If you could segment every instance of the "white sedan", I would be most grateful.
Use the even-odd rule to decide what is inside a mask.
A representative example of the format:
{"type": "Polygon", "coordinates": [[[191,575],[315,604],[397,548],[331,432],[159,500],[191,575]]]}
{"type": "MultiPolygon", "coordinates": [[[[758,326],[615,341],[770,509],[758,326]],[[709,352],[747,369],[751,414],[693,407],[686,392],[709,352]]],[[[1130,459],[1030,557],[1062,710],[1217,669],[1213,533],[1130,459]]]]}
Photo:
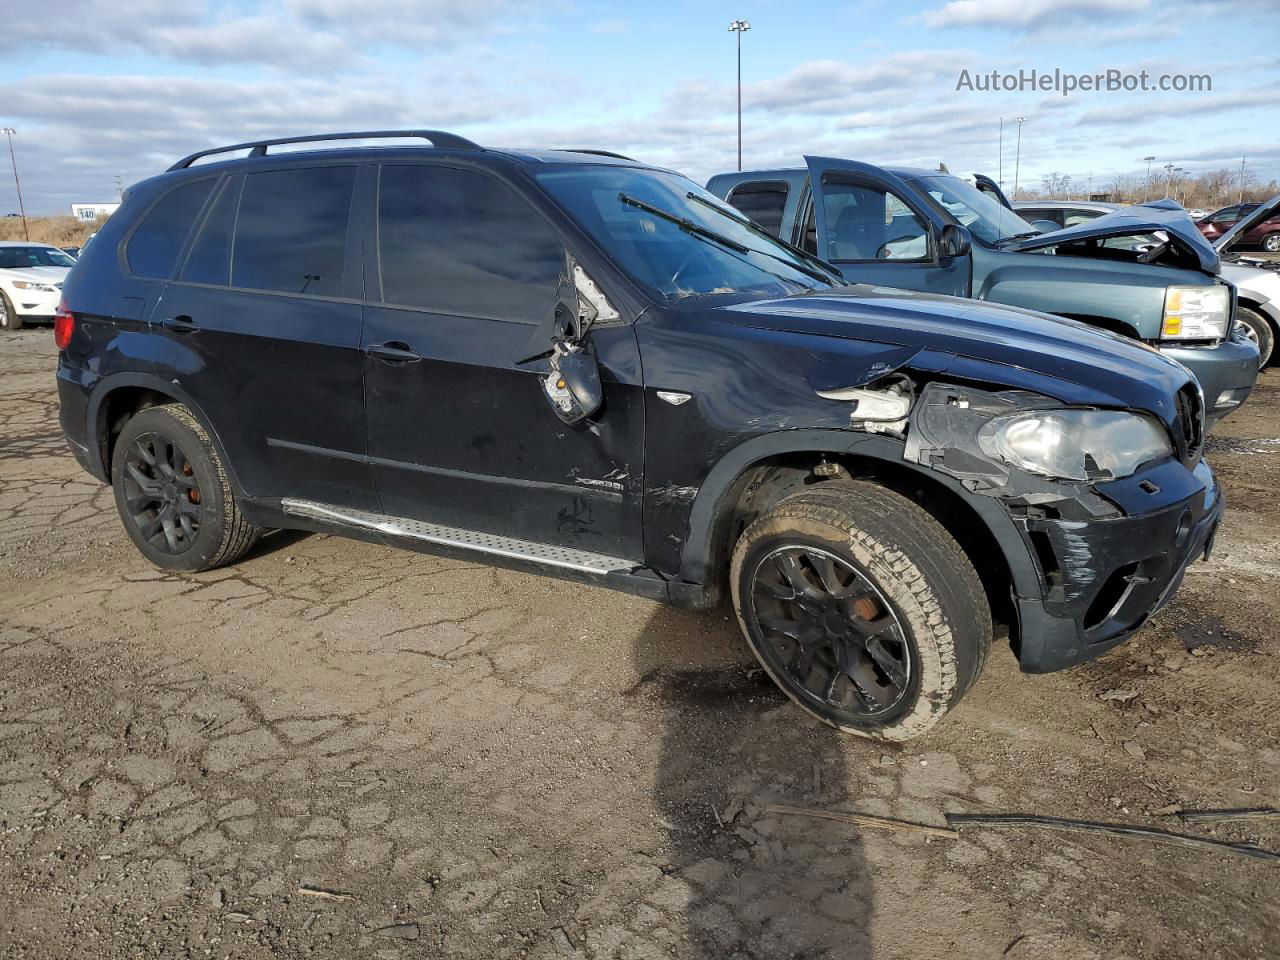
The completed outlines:
{"type": "Polygon", "coordinates": [[[24,242],[0,242],[0,331],[18,330],[28,321],[52,321],[61,296],[62,283],[76,260],[52,245],[24,242]]]}

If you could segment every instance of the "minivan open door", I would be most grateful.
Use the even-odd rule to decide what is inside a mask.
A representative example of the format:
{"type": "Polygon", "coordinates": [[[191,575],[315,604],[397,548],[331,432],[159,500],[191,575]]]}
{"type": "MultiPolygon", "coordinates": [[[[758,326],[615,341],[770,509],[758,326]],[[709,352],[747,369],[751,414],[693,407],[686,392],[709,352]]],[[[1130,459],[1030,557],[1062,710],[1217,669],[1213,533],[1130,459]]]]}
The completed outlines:
{"type": "Polygon", "coordinates": [[[810,180],[811,207],[807,214],[815,228],[817,255],[837,265],[848,281],[957,296],[968,296],[971,279],[970,235],[964,227],[948,221],[919,198],[916,192],[897,175],[876,166],[849,160],[806,156],[810,180]]]}

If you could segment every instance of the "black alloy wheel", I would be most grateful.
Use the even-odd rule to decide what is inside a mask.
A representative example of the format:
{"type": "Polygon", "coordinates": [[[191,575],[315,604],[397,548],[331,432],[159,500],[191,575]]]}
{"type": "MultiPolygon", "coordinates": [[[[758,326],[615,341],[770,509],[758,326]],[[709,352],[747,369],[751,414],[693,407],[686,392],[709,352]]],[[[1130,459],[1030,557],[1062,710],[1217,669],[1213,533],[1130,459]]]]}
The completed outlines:
{"type": "Polygon", "coordinates": [[[202,494],[192,463],[175,441],[158,433],[145,433],[135,438],[129,445],[125,454],[122,480],[126,515],[133,524],[140,538],[162,553],[176,557],[189,551],[197,538],[202,519],[202,494]]]}
{"type": "Polygon", "coordinates": [[[761,559],[752,573],[749,612],[763,641],[761,653],[770,663],[772,671],[787,676],[795,692],[819,711],[868,720],[889,714],[910,692],[914,671],[912,651],[900,619],[884,595],[868,577],[843,558],[811,545],[786,545],[773,550],[761,559]]]}

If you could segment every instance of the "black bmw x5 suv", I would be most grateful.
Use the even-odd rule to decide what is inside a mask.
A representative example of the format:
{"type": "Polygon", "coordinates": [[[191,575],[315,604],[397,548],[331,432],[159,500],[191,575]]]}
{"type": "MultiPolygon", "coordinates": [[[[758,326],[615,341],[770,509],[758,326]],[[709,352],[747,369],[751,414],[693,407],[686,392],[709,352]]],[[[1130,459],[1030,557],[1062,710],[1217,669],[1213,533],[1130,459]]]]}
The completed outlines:
{"type": "Polygon", "coordinates": [[[1208,551],[1224,504],[1202,455],[1203,401],[1185,368],[1130,340],[1037,312],[843,282],[836,268],[779,240],[683,176],[599,151],[493,151],[442,131],[397,131],[258,142],[203,152],[134,187],[67,279],[56,325],[62,425],[77,460],[113,489],[123,524],[142,554],[163,569],[198,571],[237,561],[268,528],[315,530],[477,558],[608,586],[693,608],[731,601],[749,646],[778,685],[803,708],[844,731],[896,741],[930,730],[977,679],[998,625],[1026,671],[1050,671],[1093,657],[1127,637],[1173,594],[1188,563],[1208,551]]]}

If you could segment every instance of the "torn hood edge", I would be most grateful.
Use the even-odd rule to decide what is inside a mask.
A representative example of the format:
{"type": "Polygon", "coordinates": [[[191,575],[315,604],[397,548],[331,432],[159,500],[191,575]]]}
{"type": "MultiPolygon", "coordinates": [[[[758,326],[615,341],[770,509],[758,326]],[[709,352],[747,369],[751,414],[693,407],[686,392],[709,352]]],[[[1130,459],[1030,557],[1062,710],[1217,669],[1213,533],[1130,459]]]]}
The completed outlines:
{"type": "Polygon", "coordinates": [[[1264,202],[1255,210],[1246,216],[1241,218],[1233,227],[1218,238],[1212,244],[1215,250],[1220,254],[1224,252],[1242,235],[1261,223],[1276,215],[1277,210],[1280,206],[1280,193],[1264,202]]]}
{"type": "Polygon", "coordinates": [[[1046,248],[1083,240],[1123,237],[1162,232],[1168,236],[1171,243],[1197,259],[1200,269],[1211,275],[1219,274],[1220,265],[1217,250],[1201,233],[1184,208],[1170,198],[1145,204],[1129,206],[1078,225],[1024,239],[1009,245],[1006,249],[1022,252],[1046,248]]]}

